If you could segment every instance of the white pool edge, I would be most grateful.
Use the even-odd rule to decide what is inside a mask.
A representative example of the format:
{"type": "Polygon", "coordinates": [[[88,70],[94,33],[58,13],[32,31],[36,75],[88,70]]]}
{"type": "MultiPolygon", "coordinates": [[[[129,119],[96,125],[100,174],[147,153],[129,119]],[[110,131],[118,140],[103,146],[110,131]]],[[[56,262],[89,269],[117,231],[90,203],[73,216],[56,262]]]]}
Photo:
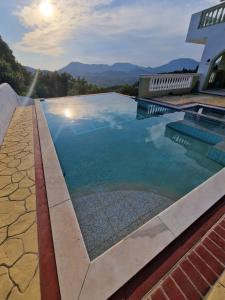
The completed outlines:
{"type": "Polygon", "coordinates": [[[225,168],[213,176],[152,219],[94,260],[90,261],[82,236],[76,216],[62,172],[46,120],[39,101],[35,101],[42,156],[52,231],[59,282],[61,296],[63,300],[88,299],[106,299],[114,293],[155,257],[221,198],[225,195],[225,168]]]}

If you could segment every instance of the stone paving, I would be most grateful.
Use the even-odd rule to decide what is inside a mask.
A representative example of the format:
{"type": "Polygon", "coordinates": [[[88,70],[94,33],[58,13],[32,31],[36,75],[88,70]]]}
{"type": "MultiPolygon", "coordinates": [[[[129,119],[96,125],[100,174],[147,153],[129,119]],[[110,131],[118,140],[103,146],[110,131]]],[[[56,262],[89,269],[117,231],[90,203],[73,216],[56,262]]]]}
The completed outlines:
{"type": "Polygon", "coordinates": [[[191,103],[198,103],[212,105],[223,107],[225,107],[225,97],[223,96],[219,96],[203,94],[187,94],[189,95],[169,96],[160,97],[153,99],[155,100],[175,105],[179,105],[191,103]]]}
{"type": "Polygon", "coordinates": [[[207,298],[205,299],[210,300],[224,300],[225,298],[225,271],[211,290],[207,298]]]}
{"type": "Polygon", "coordinates": [[[37,227],[36,220],[36,205],[35,182],[34,163],[32,107],[18,107],[14,114],[3,143],[0,149],[0,299],[15,300],[37,300],[41,299],[40,292],[39,275],[38,252],[37,227]]]}

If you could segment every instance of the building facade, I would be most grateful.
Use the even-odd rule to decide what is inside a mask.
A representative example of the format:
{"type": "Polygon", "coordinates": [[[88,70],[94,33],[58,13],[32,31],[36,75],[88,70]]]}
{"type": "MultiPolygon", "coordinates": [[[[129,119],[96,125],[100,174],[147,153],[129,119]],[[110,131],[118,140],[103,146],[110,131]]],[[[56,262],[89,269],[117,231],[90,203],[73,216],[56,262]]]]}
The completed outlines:
{"type": "Polygon", "coordinates": [[[208,92],[217,93],[221,95],[225,95],[225,2],[222,3],[199,12],[192,15],[187,35],[186,42],[204,45],[203,53],[199,65],[198,74],[153,74],[140,76],[139,87],[139,97],[144,98],[158,97],[166,95],[177,95],[190,93],[196,86],[200,92],[205,90],[208,92]]]}
{"type": "Polygon", "coordinates": [[[191,20],[188,32],[186,41],[188,42],[205,45],[201,60],[199,66],[198,72],[200,77],[200,83],[199,90],[214,89],[225,89],[225,2],[220,4],[212,7],[203,11],[193,14],[191,20]]]}

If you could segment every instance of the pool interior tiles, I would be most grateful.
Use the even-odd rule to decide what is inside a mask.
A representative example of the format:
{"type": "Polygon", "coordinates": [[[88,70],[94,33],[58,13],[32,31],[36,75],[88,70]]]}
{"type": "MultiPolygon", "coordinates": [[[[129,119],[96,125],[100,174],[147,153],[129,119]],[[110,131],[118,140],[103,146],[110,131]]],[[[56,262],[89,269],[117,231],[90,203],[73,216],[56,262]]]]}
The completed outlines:
{"type": "Polygon", "coordinates": [[[94,258],[109,248],[145,223],[150,219],[175,202],[170,199],[148,192],[134,191],[128,190],[130,191],[121,191],[101,192],[78,198],[74,202],[75,210],[80,218],[80,222],[79,223],[83,234],[86,239],[86,245],[90,257],[94,258]]]}
{"type": "Polygon", "coordinates": [[[90,258],[94,259],[99,255],[168,207],[180,198],[223,168],[221,160],[211,159],[209,154],[213,144],[217,144],[217,134],[223,140],[224,124],[202,120],[190,113],[174,110],[169,108],[131,99],[114,93],[99,95],[65,98],[63,103],[59,100],[46,100],[42,105],[71,197],[90,258]],[[190,123],[188,130],[198,134],[193,135],[182,132],[170,124],[183,122],[190,123]],[[210,136],[214,143],[199,138],[199,132],[204,136],[210,136]]]}

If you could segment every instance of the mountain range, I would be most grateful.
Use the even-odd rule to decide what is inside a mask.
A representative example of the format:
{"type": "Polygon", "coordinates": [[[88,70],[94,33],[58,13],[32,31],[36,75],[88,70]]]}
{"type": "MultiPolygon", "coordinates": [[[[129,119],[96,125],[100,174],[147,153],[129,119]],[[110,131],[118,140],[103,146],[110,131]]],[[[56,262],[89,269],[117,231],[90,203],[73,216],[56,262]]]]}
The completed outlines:
{"type": "MultiPolygon", "coordinates": [[[[58,71],[60,73],[68,73],[75,77],[79,76],[84,78],[90,83],[95,84],[102,87],[106,87],[125,84],[132,84],[138,81],[139,76],[142,74],[146,74],[167,73],[177,71],[181,71],[184,69],[190,70],[194,70],[198,67],[198,62],[192,59],[186,58],[182,58],[180,59],[173,60],[166,64],[156,67],[145,67],[133,64],[127,63],[116,63],[112,65],[102,64],[86,64],[78,62],[72,62],[58,71]]],[[[27,66],[27,70],[33,73],[35,70],[27,66]]]]}

